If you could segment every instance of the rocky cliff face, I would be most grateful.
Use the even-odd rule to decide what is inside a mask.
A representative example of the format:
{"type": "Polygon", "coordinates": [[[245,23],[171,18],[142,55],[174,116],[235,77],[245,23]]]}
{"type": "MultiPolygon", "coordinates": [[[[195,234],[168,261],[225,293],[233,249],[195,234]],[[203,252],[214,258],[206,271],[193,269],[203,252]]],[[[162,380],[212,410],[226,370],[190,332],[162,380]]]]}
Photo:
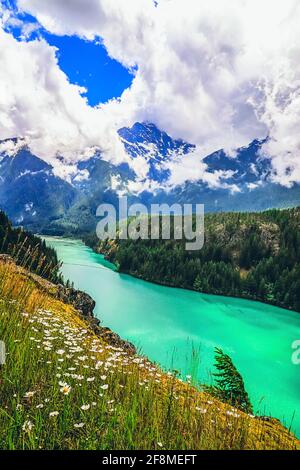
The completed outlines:
{"type": "Polygon", "coordinates": [[[68,288],[62,285],[58,285],[56,288],[56,297],[65,303],[71,304],[88,322],[93,331],[100,337],[101,337],[110,344],[123,349],[134,354],[136,353],[136,349],[133,344],[120,338],[121,337],[107,327],[101,326],[101,321],[95,317],[93,312],[96,304],[92,297],[86,293],[72,288],[68,288]]]}
{"type": "Polygon", "coordinates": [[[90,295],[86,293],[76,289],[72,288],[68,288],[62,285],[58,285],[56,291],[58,299],[64,301],[62,302],[68,303],[74,306],[76,310],[86,317],[93,317],[93,311],[95,307],[95,302],[90,295]]]}

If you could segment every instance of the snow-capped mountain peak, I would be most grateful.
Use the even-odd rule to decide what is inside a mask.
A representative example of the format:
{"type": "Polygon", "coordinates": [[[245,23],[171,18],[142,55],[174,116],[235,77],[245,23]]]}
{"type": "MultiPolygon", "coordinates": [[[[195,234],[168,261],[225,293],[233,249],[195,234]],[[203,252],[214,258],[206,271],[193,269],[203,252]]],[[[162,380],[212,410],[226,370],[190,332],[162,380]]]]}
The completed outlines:
{"type": "Polygon", "coordinates": [[[151,123],[136,123],[130,128],[123,128],[118,131],[128,157],[127,161],[120,164],[115,164],[102,158],[101,152],[97,149],[92,156],[76,163],[68,170],[69,180],[55,168],[33,154],[24,139],[10,139],[0,142],[0,206],[5,210],[15,223],[21,223],[27,226],[54,232],[79,229],[94,230],[96,223],[95,215],[97,206],[103,202],[117,203],[118,195],[125,194],[132,200],[146,204],[154,203],[204,203],[206,211],[229,210],[255,210],[299,204],[300,200],[300,186],[296,185],[292,188],[285,188],[273,182],[271,160],[261,155],[262,141],[255,140],[247,146],[237,150],[234,158],[229,158],[223,150],[219,150],[199,160],[196,146],[181,140],[175,140],[151,123]],[[179,171],[181,162],[184,169],[192,162],[192,178],[181,178],[182,182],[171,185],[174,166],[179,171]],[[204,169],[206,178],[201,177],[200,163],[204,169]],[[140,164],[142,168],[142,175],[137,170],[140,164]]]}

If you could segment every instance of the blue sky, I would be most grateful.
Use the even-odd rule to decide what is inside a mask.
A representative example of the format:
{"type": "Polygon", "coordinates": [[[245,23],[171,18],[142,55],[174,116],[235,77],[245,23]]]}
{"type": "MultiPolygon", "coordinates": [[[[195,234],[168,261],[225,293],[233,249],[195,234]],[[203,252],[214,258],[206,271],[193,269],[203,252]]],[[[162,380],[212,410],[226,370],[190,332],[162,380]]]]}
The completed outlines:
{"type": "MultiPolygon", "coordinates": [[[[58,48],[57,56],[60,68],[66,73],[71,83],[85,87],[87,91],[86,95],[89,105],[94,106],[100,103],[105,103],[110,99],[120,97],[123,91],[131,85],[134,75],[114,59],[110,58],[104,46],[98,41],[87,41],[76,36],[59,36],[48,33],[41,27],[38,30],[34,31],[29,35],[28,39],[34,39],[38,37],[43,37],[49,44],[58,48]]],[[[27,14],[17,15],[23,24],[32,24],[36,23],[35,18],[27,14]]],[[[10,26],[9,29],[17,39],[22,34],[21,26],[10,26]]],[[[2,3],[12,9],[15,9],[15,1],[7,0],[2,3]]]]}
{"type": "Polygon", "coordinates": [[[70,81],[87,88],[87,96],[89,104],[93,106],[99,103],[104,103],[110,99],[119,97],[125,89],[131,85],[134,76],[126,70],[122,65],[109,57],[104,47],[100,44],[85,41],[77,37],[57,36],[45,33],[42,34],[49,44],[59,48],[58,56],[60,68],[66,73],[70,81]]]}

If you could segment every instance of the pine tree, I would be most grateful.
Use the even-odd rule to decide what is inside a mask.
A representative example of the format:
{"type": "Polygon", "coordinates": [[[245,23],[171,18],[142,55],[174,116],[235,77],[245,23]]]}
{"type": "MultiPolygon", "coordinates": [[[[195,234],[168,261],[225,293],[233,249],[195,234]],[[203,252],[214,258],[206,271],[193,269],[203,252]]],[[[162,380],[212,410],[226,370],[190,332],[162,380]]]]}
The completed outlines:
{"type": "Polygon", "coordinates": [[[206,391],[216,396],[223,401],[230,404],[239,409],[247,413],[252,413],[253,409],[248,394],[245,389],[243,378],[234,365],[229,355],[225,354],[220,348],[215,348],[215,361],[216,359],[215,368],[219,371],[213,374],[216,383],[212,386],[205,387],[206,391]]]}

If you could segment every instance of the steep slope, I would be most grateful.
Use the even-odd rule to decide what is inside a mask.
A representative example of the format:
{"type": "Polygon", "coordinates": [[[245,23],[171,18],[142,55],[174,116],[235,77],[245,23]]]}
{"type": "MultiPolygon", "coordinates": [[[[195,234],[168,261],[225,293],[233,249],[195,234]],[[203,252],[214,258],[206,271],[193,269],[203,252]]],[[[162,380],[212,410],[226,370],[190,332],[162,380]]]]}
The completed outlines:
{"type": "Polygon", "coordinates": [[[25,145],[18,148],[15,154],[10,155],[3,152],[0,156],[0,206],[9,216],[15,225],[23,225],[34,230],[46,228],[50,221],[59,218],[65,213],[75,200],[76,191],[69,183],[54,175],[52,167],[31,153],[28,147],[25,145]]]}
{"type": "Polygon", "coordinates": [[[20,228],[13,228],[10,221],[4,213],[0,210],[0,254],[9,254],[15,261],[19,265],[30,268],[34,272],[45,278],[50,279],[54,282],[61,281],[61,276],[59,272],[60,266],[55,250],[46,246],[45,242],[40,238],[20,228]]]}
{"type": "Polygon", "coordinates": [[[182,157],[195,149],[195,146],[185,142],[182,140],[173,140],[167,133],[160,130],[152,123],[136,123],[130,128],[124,127],[118,131],[127,152],[133,159],[142,156],[149,165],[148,177],[152,180],[161,183],[167,180],[170,174],[169,170],[164,168],[163,163],[176,157],[182,157]]]}
{"type": "Polygon", "coordinates": [[[270,160],[261,156],[260,152],[263,141],[255,140],[246,147],[238,149],[234,158],[229,158],[222,149],[204,158],[203,161],[207,166],[208,173],[223,172],[232,176],[227,176],[219,187],[210,188],[208,184],[201,181],[189,181],[168,191],[160,190],[154,195],[147,193],[141,195],[142,199],[157,203],[166,202],[170,204],[177,203],[181,204],[188,203],[203,203],[207,212],[240,211],[259,211],[274,208],[283,208],[294,207],[300,204],[300,185],[295,184],[291,187],[285,187],[272,181],[272,169],[270,160]]]}
{"type": "Polygon", "coordinates": [[[17,266],[10,259],[0,259],[0,337],[5,342],[7,351],[6,364],[1,367],[0,412],[0,449],[9,449],[169,449],[300,449],[300,442],[284,428],[278,420],[251,416],[228,405],[169,374],[163,372],[146,358],[135,355],[109,336],[103,334],[103,328],[96,332],[86,317],[71,306],[57,300],[57,287],[17,266]]]}
{"type": "Polygon", "coordinates": [[[97,221],[95,214],[98,206],[103,203],[110,203],[117,207],[118,203],[118,195],[121,190],[127,192],[126,187],[128,180],[134,178],[134,173],[129,169],[128,165],[123,165],[115,166],[101,159],[101,155],[98,152],[95,156],[86,161],[78,162],[78,170],[86,172],[88,176],[87,178],[79,181],[73,180],[73,186],[76,191],[77,195],[71,206],[59,219],[52,221],[47,230],[43,230],[44,233],[68,234],[76,234],[80,235],[83,232],[87,232],[95,229],[97,221]]]}

